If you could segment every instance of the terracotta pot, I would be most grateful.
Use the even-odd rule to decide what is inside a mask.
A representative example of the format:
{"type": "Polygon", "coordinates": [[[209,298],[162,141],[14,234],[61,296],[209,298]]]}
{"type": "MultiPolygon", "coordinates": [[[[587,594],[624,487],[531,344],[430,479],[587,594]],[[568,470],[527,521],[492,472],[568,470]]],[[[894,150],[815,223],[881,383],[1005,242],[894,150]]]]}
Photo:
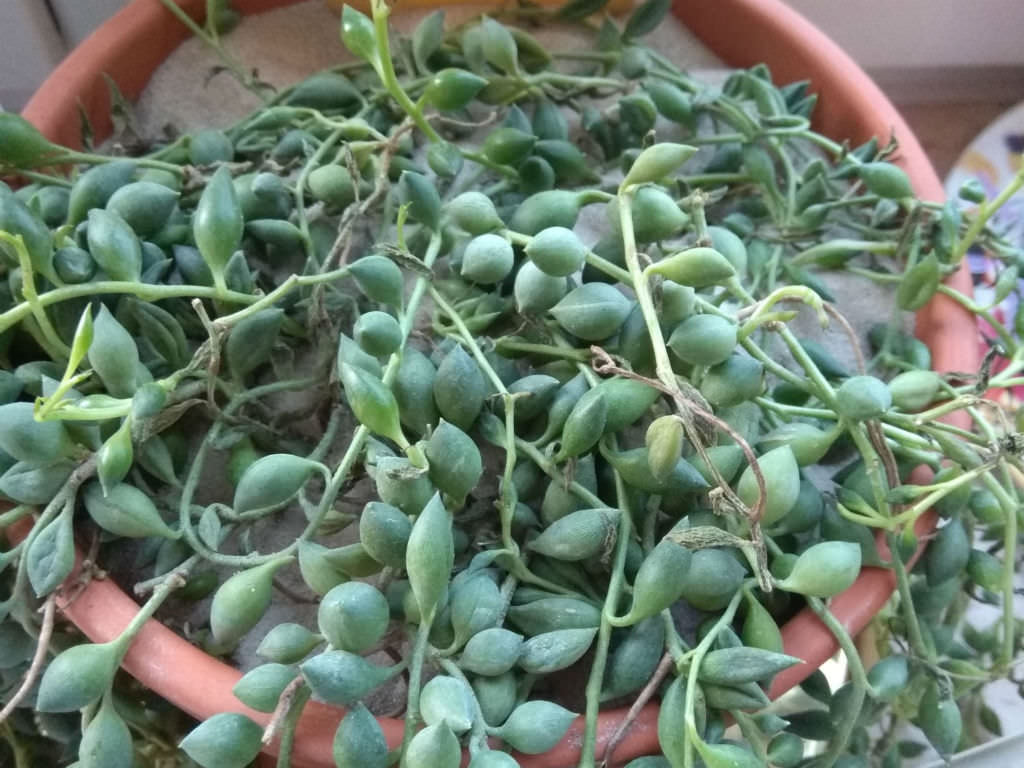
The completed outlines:
{"type": "MultiPolygon", "coordinates": [[[[677,0],[672,11],[724,60],[735,67],[767,62],[779,82],[809,78],[820,97],[815,128],[839,140],[848,139],[856,145],[875,135],[884,140],[895,134],[900,143],[899,162],[907,171],[919,196],[939,200],[943,189],[922,148],[894,107],[859,67],[816,27],[778,0],[677,0]]],[[[188,34],[155,0],[134,0],[71,54],[41,87],[22,113],[53,140],[73,146],[78,142],[79,106],[87,112],[99,140],[110,133],[109,97],[102,73],[112,76],[129,100],[138,96],[153,72],[188,34]]],[[[200,720],[224,711],[241,711],[263,724],[269,716],[244,708],[230,691],[241,673],[192,645],[156,620],[148,621],[124,660],[124,668],[141,682],[200,720]]],[[[971,370],[977,367],[974,318],[954,302],[940,295],[918,313],[917,334],[930,346],[937,371],[971,370]]],[[[63,612],[92,641],[102,642],[117,636],[138,610],[137,603],[110,580],[93,581],[63,612]]],[[[807,609],[782,627],[786,652],[806,661],[777,676],[770,694],[774,697],[795,686],[838,649],[830,631],[807,609]]],[[[832,610],[851,633],[858,633],[887,601],[895,586],[890,571],[866,567],[853,586],[832,601],[832,610]]],[[[333,732],[344,711],[314,702],[305,707],[295,742],[294,764],[302,768],[330,768],[333,732]]],[[[656,705],[646,707],[614,754],[617,763],[657,751],[656,705]]],[[[579,719],[559,746],[542,756],[519,756],[523,768],[563,768],[577,762],[583,718],[579,719]]],[[[625,712],[613,709],[600,715],[598,755],[625,712]]],[[[234,6],[246,14],[291,4],[294,0],[235,0],[234,6]]],[[[401,742],[402,721],[381,719],[390,745],[401,742]]],[[[197,20],[203,15],[204,0],[177,0],[197,20]]],[[[970,277],[962,269],[950,281],[959,291],[970,293],[970,277]]],[[[934,518],[926,516],[919,522],[922,534],[934,528],[934,518]]],[[[407,6],[436,4],[428,0],[407,0],[407,6]]]]}

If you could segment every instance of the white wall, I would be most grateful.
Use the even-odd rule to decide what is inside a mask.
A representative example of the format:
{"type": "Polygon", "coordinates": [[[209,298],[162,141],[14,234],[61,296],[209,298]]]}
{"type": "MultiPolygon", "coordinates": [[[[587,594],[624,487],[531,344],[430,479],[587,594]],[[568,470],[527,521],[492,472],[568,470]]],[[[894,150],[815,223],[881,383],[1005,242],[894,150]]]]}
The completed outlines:
{"type": "Polygon", "coordinates": [[[944,67],[1024,65],[1024,0],[785,0],[793,7],[817,24],[868,70],[920,67],[944,67]]]}
{"type": "Polygon", "coordinates": [[[74,47],[89,35],[95,27],[126,4],[129,0],[50,0],[50,4],[53,10],[62,34],[70,47],[74,47]]]}
{"type": "Polygon", "coordinates": [[[38,0],[0,0],[0,106],[10,110],[19,110],[64,54],[64,45],[43,3],[38,0]]]}

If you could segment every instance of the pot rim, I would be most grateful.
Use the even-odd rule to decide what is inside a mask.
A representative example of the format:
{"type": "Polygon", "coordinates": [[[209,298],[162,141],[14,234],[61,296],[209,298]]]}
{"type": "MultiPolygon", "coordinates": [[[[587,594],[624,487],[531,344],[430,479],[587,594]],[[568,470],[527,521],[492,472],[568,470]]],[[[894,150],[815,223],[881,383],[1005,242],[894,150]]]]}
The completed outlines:
{"type": "MultiPolygon", "coordinates": [[[[813,125],[824,134],[859,143],[873,136],[899,138],[898,163],[907,171],[916,193],[925,199],[942,200],[943,188],[920,143],[880,89],[838,45],[781,0],[675,0],[672,12],[730,66],[745,67],[765,60],[779,82],[811,77],[811,89],[820,95],[813,125]]],[[[127,98],[136,99],[155,70],[190,33],[155,0],[133,0],[70,53],[39,89],[21,113],[52,140],[78,147],[79,107],[89,116],[97,139],[110,135],[109,94],[102,74],[112,75],[127,98]]],[[[199,720],[220,712],[242,712],[265,726],[270,716],[244,707],[230,691],[242,673],[194,646],[155,619],[148,620],[132,644],[122,666],[139,681],[199,720]]],[[[974,317],[947,296],[938,295],[916,315],[916,334],[932,349],[933,367],[940,372],[975,369],[978,362],[974,317]]],[[[92,642],[104,642],[117,636],[137,612],[140,606],[111,580],[93,580],[71,601],[59,600],[60,609],[92,642]]],[[[833,635],[807,607],[782,627],[785,652],[805,660],[776,676],[769,695],[774,699],[800,682],[839,649],[833,635]]],[[[895,577],[888,569],[864,567],[854,585],[831,601],[831,610],[852,635],[858,633],[876,615],[895,589],[895,577]]],[[[304,710],[294,744],[293,765],[311,768],[330,768],[333,733],[345,710],[313,701],[304,710]]],[[[615,754],[616,764],[657,751],[657,703],[650,703],[641,712],[615,754]]],[[[517,755],[523,768],[556,768],[576,764],[583,721],[579,717],[560,744],[544,755],[517,755]]],[[[598,755],[627,710],[603,710],[598,723],[598,755]]],[[[296,3],[292,0],[235,0],[235,7],[246,15],[296,3]]],[[[379,718],[390,745],[401,742],[402,720],[379,718]]],[[[966,295],[972,292],[966,262],[947,282],[966,295]]],[[[204,0],[176,0],[193,18],[202,19],[204,0]]],[[[919,541],[924,541],[937,522],[931,513],[918,520],[919,541]]],[[[407,0],[407,7],[435,7],[445,4],[424,0],[407,0]]],[[[77,579],[82,557],[79,551],[69,583],[77,579]]],[[[27,535],[27,525],[11,533],[27,535]]],[[[473,1],[454,0],[454,5],[473,1]]]]}

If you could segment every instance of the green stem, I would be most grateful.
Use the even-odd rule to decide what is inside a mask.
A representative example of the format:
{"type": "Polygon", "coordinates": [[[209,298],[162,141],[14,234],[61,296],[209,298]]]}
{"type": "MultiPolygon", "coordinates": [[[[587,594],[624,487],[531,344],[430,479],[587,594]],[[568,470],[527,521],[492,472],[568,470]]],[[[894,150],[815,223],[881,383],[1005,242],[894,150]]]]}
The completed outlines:
{"type": "Polygon", "coordinates": [[[588,363],[592,356],[588,350],[576,349],[565,349],[556,346],[515,340],[508,337],[503,337],[495,342],[495,349],[500,352],[517,352],[561,359],[579,363],[588,363]]]}
{"type": "Polygon", "coordinates": [[[651,342],[655,359],[655,370],[660,381],[672,392],[677,392],[679,386],[676,380],[651,294],[638,257],[632,217],[632,190],[628,189],[620,192],[618,209],[624,249],[625,260],[631,280],[651,342]]]}
{"type": "Polygon", "coordinates": [[[837,249],[844,249],[852,252],[859,251],[880,255],[892,255],[896,253],[899,243],[889,241],[883,242],[843,239],[836,239],[820,243],[802,251],[788,260],[791,265],[801,265],[814,262],[823,255],[828,256],[834,254],[837,249]]]}
{"type": "MultiPolygon", "coordinates": [[[[633,286],[634,282],[632,275],[627,271],[589,250],[585,256],[586,263],[627,286],[633,286]]],[[[506,229],[500,233],[506,237],[514,244],[526,246],[533,240],[532,236],[506,229]]]]}
{"type": "Polygon", "coordinates": [[[563,594],[572,592],[532,573],[519,553],[519,548],[512,536],[512,521],[515,505],[513,474],[517,459],[517,450],[521,449],[522,441],[514,437],[515,424],[514,415],[515,397],[511,395],[477,343],[475,338],[458,313],[432,285],[430,291],[435,302],[451,319],[462,339],[497,391],[503,397],[505,410],[506,459],[502,478],[500,512],[503,546],[514,558],[512,567],[515,575],[523,580],[563,594]]]}
{"type": "MultiPolygon", "coordinates": [[[[124,281],[104,281],[66,286],[38,295],[34,303],[40,308],[71,299],[108,294],[129,294],[149,303],[172,298],[195,298],[216,299],[221,302],[247,305],[246,309],[217,319],[216,324],[230,325],[249,315],[274,304],[297,287],[328,283],[349,275],[348,266],[324,273],[312,275],[292,275],[268,295],[261,296],[230,291],[218,291],[217,287],[190,285],[155,285],[124,281]]],[[[33,305],[27,300],[0,314],[0,334],[33,313],[33,305]]]]}
{"type": "Polygon", "coordinates": [[[477,343],[473,334],[463,320],[458,311],[453,308],[439,291],[431,285],[429,291],[432,298],[441,310],[451,319],[463,341],[498,393],[507,396],[509,392],[502,381],[485,356],[477,343]]]}
{"type": "Polygon", "coordinates": [[[730,185],[751,183],[751,178],[746,174],[742,173],[720,172],[718,173],[713,173],[686,175],[681,177],[682,182],[690,186],[730,185]]]}
{"type": "Polygon", "coordinates": [[[1007,353],[1012,355],[1018,346],[1016,340],[992,314],[988,309],[982,307],[965,295],[945,284],[939,283],[938,292],[944,294],[958,303],[972,313],[977,315],[986,321],[996,332],[1007,353]]]}
{"type": "Polygon", "coordinates": [[[852,266],[846,266],[845,271],[851,274],[866,278],[875,282],[884,283],[900,283],[903,279],[903,274],[898,274],[884,273],[860,267],[852,266]]]}
{"type": "Polygon", "coordinates": [[[388,19],[390,11],[385,2],[374,0],[371,4],[379,63],[376,67],[379,76],[386,89],[429,140],[432,143],[440,143],[444,141],[425,118],[422,112],[404,91],[395,73],[388,35],[388,19]]]}
{"type": "Polygon", "coordinates": [[[900,598],[900,607],[902,615],[906,624],[908,637],[911,647],[920,658],[935,662],[934,651],[924,640],[917,614],[913,604],[908,575],[899,553],[899,542],[896,534],[888,533],[886,539],[891,555],[891,566],[897,578],[897,587],[900,598]]]}
{"type": "Polygon", "coordinates": [[[242,568],[254,566],[293,552],[298,547],[298,540],[281,551],[270,554],[227,555],[212,550],[202,542],[192,525],[192,502],[199,484],[208,451],[219,435],[224,422],[246,404],[262,397],[279,392],[303,389],[313,385],[316,380],[309,378],[271,382],[235,395],[223,409],[222,417],[215,422],[197,448],[183,485],[179,502],[179,530],[192,549],[203,558],[216,564],[242,568]]]}
{"type": "Polygon", "coordinates": [[[144,625],[175,590],[184,586],[187,569],[181,565],[165,577],[163,581],[153,592],[149,599],[143,605],[116,639],[112,642],[119,653],[119,659],[123,659],[135,637],[144,625]]]}
{"type": "Polygon", "coordinates": [[[210,34],[198,24],[173,0],[160,0],[161,4],[179,20],[195,36],[201,40],[214,52],[224,65],[238,80],[244,86],[255,93],[266,102],[266,95],[256,88],[253,79],[246,76],[240,64],[230,57],[218,39],[210,34]]]}
{"type": "MultiPolygon", "coordinates": [[[[47,525],[60,515],[72,516],[74,513],[75,501],[79,487],[94,474],[96,465],[94,460],[88,459],[77,467],[68,479],[46,506],[33,525],[31,530],[20,545],[24,552],[28,552],[36,538],[47,525]]],[[[19,557],[14,585],[11,590],[11,599],[17,599],[27,587],[27,557],[19,557]]],[[[27,604],[32,604],[27,597],[27,604]]]]}
{"type": "Polygon", "coordinates": [[[584,732],[579,763],[579,768],[592,768],[595,764],[595,755],[597,731],[597,722],[601,701],[601,691],[613,626],[611,619],[617,612],[624,579],[624,571],[628,548],[633,533],[632,518],[627,490],[620,475],[616,472],[615,479],[620,513],[615,552],[590,673],[585,691],[586,705],[584,732]]]}
{"type": "Polygon", "coordinates": [[[333,130],[324,140],[303,166],[294,186],[295,209],[299,227],[303,235],[308,264],[312,264],[315,259],[315,253],[310,233],[305,204],[305,191],[309,175],[320,163],[322,159],[335,145],[345,132],[344,128],[339,127],[333,130]]]}
{"type": "Polygon", "coordinates": [[[28,307],[48,344],[54,350],[58,352],[66,359],[70,353],[70,349],[60,338],[45,312],[35,288],[35,273],[29,253],[21,235],[13,235],[5,231],[0,231],[0,242],[5,243],[15,251],[22,273],[22,281],[21,292],[24,297],[24,302],[28,307]]]}
{"type": "Polygon", "coordinates": [[[574,51],[564,52],[552,51],[553,58],[574,61],[592,61],[609,64],[615,64],[620,59],[620,54],[611,52],[583,51],[574,51]]]}
{"type": "Polygon", "coordinates": [[[19,505],[3,513],[0,513],[0,531],[12,525],[18,521],[32,514],[34,508],[29,505],[19,505]]]}
{"type": "Polygon", "coordinates": [[[914,424],[919,425],[929,424],[942,417],[960,410],[978,404],[980,397],[972,393],[968,393],[957,397],[931,409],[914,414],[913,419],[914,424]]]}
{"type": "Polygon", "coordinates": [[[912,525],[914,521],[941,500],[962,486],[970,484],[977,478],[988,473],[994,468],[995,463],[987,462],[979,466],[953,478],[946,482],[938,484],[933,491],[917,501],[894,518],[893,521],[901,524],[912,525]]]}
{"type": "Polygon", "coordinates": [[[281,728],[281,735],[279,745],[279,751],[276,763],[277,768],[290,768],[297,727],[305,706],[311,697],[312,692],[308,684],[303,682],[294,692],[284,721],[281,728]]]}
{"type": "MultiPolygon", "coordinates": [[[[565,479],[556,465],[550,461],[534,446],[525,440],[517,437],[516,443],[517,450],[529,458],[552,479],[561,482],[565,479]]],[[[571,491],[585,503],[596,508],[603,508],[607,506],[599,497],[577,482],[573,481],[568,484],[568,489],[571,491]]]]}
{"type": "Polygon", "coordinates": [[[1024,172],[1018,172],[1002,191],[993,199],[980,204],[964,236],[958,241],[952,257],[952,264],[959,264],[981,233],[992,216],[1019,190],[1024,186],[1024,172]]]}
{"type": "MultiPolygon", "coordinates": [[[[473,722],[468,741],[468,747],[471,759],[478,753],[487,749],[487,726],[483,714],[476,696],[471,696],[473,707],[473,722]]],[[[468,690],[472,690],[471,684],[457,664],[447,658],[438,655],[435,660],[447,674],[459,680],[466,686],[468,690]]]]}
{"type": "Polygon", "coordinates": [[[65,178],[23,169],[18,169],[18,175],[33,181],[52,186],[64,187],[69,189],[74,185],[71,181],[65,178]]]}
{"type": "Polygon", "coordinates": [[[828,750],[820,760],[821,766],[832,766],[845,749],[858,720],[868,693],[871,689],[857,648],[846,629],[819,598],[809,597],[808,603],[814,612],[831,631],[845,654],[850,675],[853,694],[850,702],[852,709],[844,714],[836,728],[836,732],[830,740],[828,750]]]}
{"type": "Polygon", "coordinates": [[[685,656],[689,662],[685,702],[686,747],[684,757],[684,768],[693,768],[694,763],[693,748],[693,739],[699,738],[696,727],[695,708],[699,669],[704,657],[711,647],[720,632],[731,623],[744,593],[741,589],[736,591],[730,602],[716,622],[697,646],[685,656]]]}
{"type": "MultiPolygon", "coordinates": [[[[321,500],[318,514],[309,524],[298,541],[308,540],[317,529],[336,499],[359,455],[370,433],[366,426],[360,425],[354,434],[350,445],[327,487],[321,500]]],[[[404,348],[415,322],[415,316],[428,286],[427,277],[419,275],[411,292],[400,325],[404,348]]],[[[441,233],[433,233],[422,262],[429,269],[437,258],[441,245],[441,233]]],[[[397,375],[401,359],[400,353],[396,353],[391,356],[381,381],[389,388],[397,375]]]]}
{"type": "MultiPolygon", "coordinates": [[[[124,159],[116,156],[108,156],[85,152],[69,150],[63,155],[53,160],[54,164],[63,165],[74,163],[96,165],[109,163],[124,159]]],[[[131,162],[140,167],[163,170],[181,178],[185,172],[182,166],[142,156],[129,158],[131,162]]]]}
{"type": "Polygon", "coordinates": [[[431,618],[424,618],[418,628],[410,664],[406,712],[404,718],[404,725],[403,738],[400,750],[400,766],[406,768],[406,757],[409,744],[416,730],[417,723],[420,718],[419,705],[424,660],[426,655],[431,624],[431,618]]]}
{"type": "Polygon", "coordinates": [[[10,748],[14,761],[13,768],[31,768],[32,762],[32,755],[26,745],[22,744],[21,740],[18,734],[7,721],[0,724],[0,734],[3,738],[10,748]]]}
{"type": "Polygon", "coordinates": [[[823,148],[835,156],[844,156],[851,162],[857,165],[861,165],[861,161],[855,156],[849,153],[843,145],[832,140],[825,136],[815,132],[807,130],[799,133],[801,137],[823,148]]]}
{"type": "Polygon", "coordinates": [[[518,180],[519,176],[518,172],[512,167],[492,161],[480,152],[463,150],[461,153],[464,158],[485,168],[492,170],[509,179],[518,180]]]}
{"type": "Polygon", "coordinates": [[[888,482],[884,475],[881,460],[861,424],[853,423],[847,423],[847,431],[853,440],[861,455],[872,490],[876,510],[885,518],[891,517],[891,509],[887,500],[888,492],[888,482]]]}

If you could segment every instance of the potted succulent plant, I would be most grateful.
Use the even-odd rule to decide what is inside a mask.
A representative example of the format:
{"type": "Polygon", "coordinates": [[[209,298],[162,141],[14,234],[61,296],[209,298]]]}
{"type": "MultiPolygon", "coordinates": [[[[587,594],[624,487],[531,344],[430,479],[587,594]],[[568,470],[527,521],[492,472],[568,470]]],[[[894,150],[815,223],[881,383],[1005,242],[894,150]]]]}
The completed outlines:
{"type": "MultiPolygon", "coordinates": [[[[28,185],[0,190],[0,238],[11,299],[0,318],[6,353],[0,443],[8,462],[0,488],[17,506],[3,515],[11,589],[1,627],[26,650],[13,670],[9,710],[31,698],[40,713],[83,711],[78,757],[83,765],[130,764],[134,721],[113,684],[118,666],[201,721],[180,746],[200,766],[246,766],[267,746],[281,765],[458,766],[465,747],[474,765],[795,765],[809,742],[826,742],[816,765],[899,764],[895,726],[912,719],[944,756],[959,745],[963,713],[993,730],[978,693],[983,682],[1008,674],[1019,644],[1012,612],[1018,447],[978,411],[986,387],[1014,386],[1015,362],[994,377],[975,360],[975,312],[961,266],[966,249],[980,243],[1011,260],[1018,254],[985,227],[990,215],[1021,182],[962,222],[956,205],[921,201],[938,187],[918,145],[871,83],[810,26],[773,3],[745,1],[676,9],[726,57],[740,44],[720,31],[760,23],[744,54],[821,80],[827,131],[863,143],[854,150],[810,128],[816,100],[805,83],[776,86],[766,66],[738,71],[719,89],[697,82],[638,41],[659,23],[669,3],[648,0],[620,26],[605,19],[592,50],[553,58],[526,30],[484,17],[453,31],[434,13],[405,41],[390,40],[386,5],[342,11],[341,39],[358,61],[283,90],[237,125],[176,138],[141,156],[112,158],[70,148],[71,92],[96,105],[98,73],[107,70],[130,97],[177,40],[165,27],[167,8],[216,48],[235,11],[213,1],[203,27],[172,2],[133,3],[68,62],[25,112],[43,132],[15,115],[0,114],[0,165],[28,185]],[[258,622],[271,601],[275,576],[295,567],[319,604],[317,628],[280,623],[261,640],[263,663],[243,675],[221,661],[258,622]],[[869,360],[824,276],[837,272],[893,287],[895,321],[871,331],[869,360]],[[76,566],[75,541],[115,560],[139,540],[157,574],[134,587],[149,596],[141,608],[113,581],[76,566]],[[170,601],[211,592],[207,632],[192,643],[151,618],[170,601]],[[800,309],[849,331],[852,365],[790,328],[800,309]],[[781,718],[758,710],[798,682],[824,705],[781,718]],[[404,716],[375,718],[361,702],[371,691],[401,678],[404,716]],[[969,597],[1003,604],[1003,618],[984,633],[962,623],[969,597]],[[814,669],[841,646],[852,678],[833,693],[814,669]],[[878,663],[866,665],[851,638],[880,612],[878,663]],[[48,645],[58,607],[92,642],[48,645]],[[260,551],[253,538],[289,519],[301,527],[275,551],[260,551]],[[582,208],[605,209],[592,239],[576,234],[582,208]],[[338,499],[358,480],[373,496],[352,510],[338,499]],[[681,599],[698,613],[699,626],[684,628],[672,611],[681,599]],[[900,311],[917,311],[920,343],[897,322],[900,311]],[[870,745],[867,726],[883,718],[888,728],[870,745]],[[726,717],[736,720],[743,739],[724,738],[726,717]],[[558,693],[575,672],[583,695],[558,693]],[[939,515],[947,518],[915,568],[939,515]],[[331,536],[346,527],[359,535],[343,544],[331,536]],[[160,45],[137,46],[160,26],[160,45]]],[[[543,14],[569,21],[599,12],[601,4],[575,2],[543,14]]],[[[1016,361],[1016,342],[1001,331],[1002,354],[1016,361]]],[[[236,3],[242,12],[282,3],[236,3]]]]}

